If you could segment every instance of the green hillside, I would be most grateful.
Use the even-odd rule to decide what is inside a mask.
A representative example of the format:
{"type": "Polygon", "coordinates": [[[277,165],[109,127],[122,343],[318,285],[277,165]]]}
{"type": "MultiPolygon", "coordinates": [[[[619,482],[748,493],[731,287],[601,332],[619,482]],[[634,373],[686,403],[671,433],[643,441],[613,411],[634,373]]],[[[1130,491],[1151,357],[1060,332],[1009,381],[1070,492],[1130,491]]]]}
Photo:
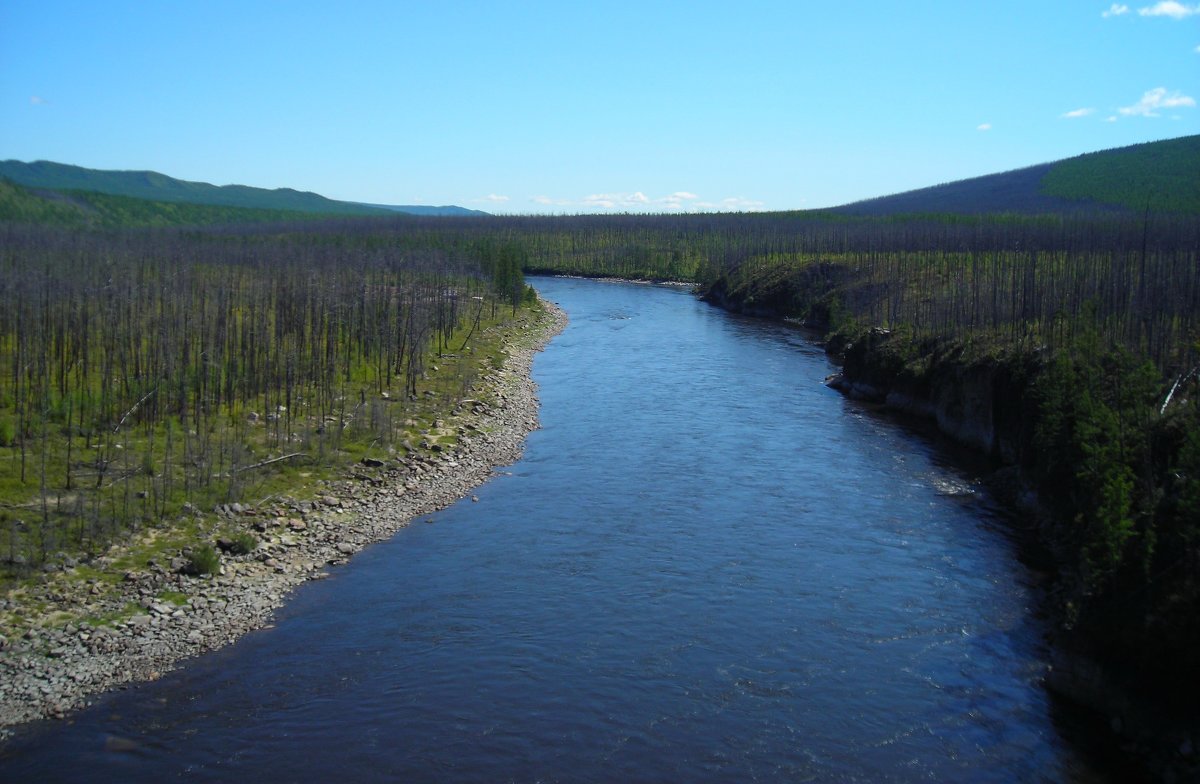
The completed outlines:
{"type": "Polygon", "coordinates": [[[1200,213],[1200,135],[1081,155],[1055,164],[1041,179],[1040,190],[1045,194],[1077,201],[1090,201],[1121,206],[1138,211],[1143,210],[1200,213]]]}
{"type": "Polygon", "coordinates": [[[875,216],[920,213],[984,214],[989,213],[1045,214],[1081,213],[1114,214],[1145,211],[1148,200],[1152,211],[1200,214],[1200,135],[1091,153],[1063,160],[852,203],[831,210],[841,214],[875,216]]]}
{"type": "Polygon", "coordinates": [[[28,224],[45,224],[63,226],[81,226],[89,224],[88,210],[82,205],[73,201],[62,195],[55,194],[56,198],[34,194],[27,189],[0,178],[0,222],[10,222],[28,224]]]}
{"type": "Polygon", "coordinates": [[[27,188],[0,178],[0,222],[68,227],[133,228],[179,226],[201,226],[308,220],[325,216],[315,213],[297,211],[155,201],[125,196],[83,191],[59,191],[27,188]]]}
{"type": "Polygon", "coordinates": [[[380,208],[328,199],[318,194],[286,188],[272,190],[239,185],[217,186],[207,183],[180,180],[152,171],[104,171],[44,161],[31,163],[9,160],[0,163],[0,176],[20,185],[29,187],[62,191],[87,191],[154,201],[313,213],[328,215],[385,215],[391,213],[380,208]]]}

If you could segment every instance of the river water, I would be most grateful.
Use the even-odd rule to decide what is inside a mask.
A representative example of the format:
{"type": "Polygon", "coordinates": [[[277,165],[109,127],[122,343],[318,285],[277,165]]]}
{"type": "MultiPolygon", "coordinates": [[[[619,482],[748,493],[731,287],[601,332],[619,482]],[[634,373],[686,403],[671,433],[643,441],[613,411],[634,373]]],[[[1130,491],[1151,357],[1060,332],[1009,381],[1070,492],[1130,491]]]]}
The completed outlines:
{"type": "Polygon", "coordinates": [[[820,383],[832,369],[821,350],[788,326],[738,318],[701,303],[679,288],[539,278],[536,287],[568,312],[572,323],[535,361],[543,428],[529,436],[525,458],[476,492],[478,497],[421,520],[296,593],[273,626],[150,684],[114,694],[66,722],[28,727],[0,755],[0,779],[8,781],[521,781],[660,782],[671,781],[1102,781],[1101,767],[1066,739],[1082,732],[1039,685],[1047,654],[1037,608],[1041,592],[1000,515],[936,440],[920,437],[840,396],[820,383]]]}

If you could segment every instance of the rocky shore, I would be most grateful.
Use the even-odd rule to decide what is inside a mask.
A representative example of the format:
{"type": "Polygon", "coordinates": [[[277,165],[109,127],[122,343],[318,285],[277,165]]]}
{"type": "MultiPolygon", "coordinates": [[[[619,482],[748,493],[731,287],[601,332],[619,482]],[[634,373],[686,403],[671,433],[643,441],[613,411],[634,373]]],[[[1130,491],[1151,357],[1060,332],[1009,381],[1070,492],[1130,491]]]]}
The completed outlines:
{"type": "Polygon", "coordinates": [[[445,508],[488,479],[496,467],[513,463],[520,457],[526,435],[538,427],[536,387],[530,376],[534,355],[567,325],[565,313],[545,301],[541,320],[509,343],[503,367],[484,376],[474,394],[479,400],[465,400],[438,425],[457,435],[457,444],[425,456],[411,456],[368,467],[362,474],[326,485],[316,499],[276,498],[255,508],[232,503],[214,511],[256,531],[259,544],[252,552],[240,555],[225,552],[220,575],[194,577],[181,573],[176,563],[152,563],[146,570],[126,572],[115,589],[87,579],[55,579],[2,600],[1,609],[53,619],[56,612],[71,618],[116,618],[110,623],[78,621],[36,624],[15,639],[0,635],[0,738],[15,724],[43,718],[62,718],[98,694],[130,682],[155,679],[187,658],[227,645],[249,631],[266,626],[293,588],[305,581],[324,577],[328,566],[344,562],[365,546],[386,539],[417,517],[445,508]]]}

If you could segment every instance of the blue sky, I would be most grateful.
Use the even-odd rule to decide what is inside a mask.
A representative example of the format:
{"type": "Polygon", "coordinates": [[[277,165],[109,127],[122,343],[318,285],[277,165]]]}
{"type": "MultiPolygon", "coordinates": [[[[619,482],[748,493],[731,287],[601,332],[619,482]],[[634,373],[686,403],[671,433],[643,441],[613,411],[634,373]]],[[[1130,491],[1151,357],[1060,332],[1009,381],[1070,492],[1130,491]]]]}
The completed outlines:
{"type": "Polygon", "coordinates": [[[103,169],[152,169],[183,179],[312,190],[337,199],[399,204],[456,204],[499,213],[784,209],[823,207],[1134,143],[1200,133],[1200,3],[1148,0],[1123,4],[1070,0],[987,2],[597,2],[223,2],[0,0],[0,159],[50,160],[103,169]]]}

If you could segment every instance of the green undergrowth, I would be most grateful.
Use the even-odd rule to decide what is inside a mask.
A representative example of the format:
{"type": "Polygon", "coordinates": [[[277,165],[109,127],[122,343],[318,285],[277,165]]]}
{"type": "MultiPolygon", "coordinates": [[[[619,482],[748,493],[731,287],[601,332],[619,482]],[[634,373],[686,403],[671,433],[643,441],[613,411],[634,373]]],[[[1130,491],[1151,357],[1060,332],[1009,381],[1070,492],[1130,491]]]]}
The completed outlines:
{"type": "Polygon", "coordinates": [[[415,393],[405,395],[406,380],[398,377],[381,389],[377,378],[354,373],[343,394],[351,403],[337,421],[322,421],[296,413],[284,428],[282,411],[267,420],[260,407],[234,406],[209,419],[214,429],[206,436],[229,455],[207,482],[186,479],[178,459],[181,424],[173,420],[152,428],[138,427],[120,433],[107,444],[118,470],[108,469],[116,479],[96,491],[96,478],[81,467],[81,459],[99,451],[77,432],[68,438],[61,423],[51,422],[45,427],[55,438],[31,438],[25,445],[26,478],[22,482],[20,446],[11,442],[0,448],[0,549],[7,558],[0,585],[9,590],[46,569],[72,565],[77,579],[112,587],[126,571],[138,571],[221,536],[249,536],[216,517],[215,506],[237,502],[253,508],[266,505],[279,498],[303,500],[319,496],[327,482],[380,470],[363,464],[435,455],[460,443],[451,418],[460,401],[472,397],[491,405],[481,379],[503,367],[506,345],[534,323],[541,307],[535,298],[517,310],[485,308],[429,346],[415,393]],[[94,557],[107,553],[114,542],[120,545],[101,565],[94,557]],[[101,531],[95,520],[107,513],[107,528],[101,531]],[[68,440],[72,464],[68,488],[68,440]],[[172,439],[176,458],[170,459],[168,445],[172,439]]]}

